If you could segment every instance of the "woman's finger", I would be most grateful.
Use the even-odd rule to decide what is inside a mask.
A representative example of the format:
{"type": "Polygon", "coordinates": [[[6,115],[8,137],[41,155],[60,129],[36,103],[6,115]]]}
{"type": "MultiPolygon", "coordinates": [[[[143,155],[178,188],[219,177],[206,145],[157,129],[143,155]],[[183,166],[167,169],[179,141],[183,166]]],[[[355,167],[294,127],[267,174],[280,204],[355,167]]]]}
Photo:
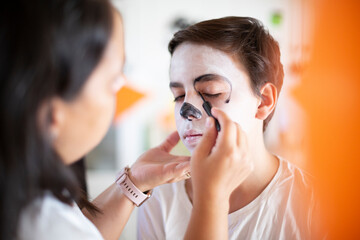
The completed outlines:
{"type": "Polygon", "coordinates": [[[217,118],[221,126],[221,130],[219,133],[218,140],[216,148],[221,150],[222,151],[227,151],[237,140],[237,133],[234,122],[222,111],[216,108],[212,108],[212,114],[213,114],[215,118],[217,118]]]}
{"type": "Polygon", "coordinates": [[[236,128],[237,132],[237,136],[236,141],[238,147],[242,146],[241,145],[243,134],[244,134],[239,124],[235,123],[236,128]]]}
{"type": "Polygon", "coordinates": [[[174,131],[174,132],[170,134],[164,142],[160,145],[159,146],[160,149],[165,151],[166,152],[170,152],[173,148],[179,141],[180,139],[179,135],[177,131],[174,131]]]}
{"type": "Polygon", "coordinates": [[[163,170],[163,174],[166,182],[168,182],[174,179],[182,178],[186,173],[190,171],[190,162],[188,161],[189,162],[175,163],[171,163],[164,165],[163,170]]]}
{"type": "Polygon", "coordinates": [[[216,141],[217,133],[214,122],[214,119],[210,117],[209,116],[206,120],[206,129],[200,141],[194,150],[193,154],[192,154],[194,161],[206,158],[210,153],[216,141]]]}
{"type": "Polygon", "coordinates": [[[167,160],[166,161],[170,163],[171,162],[181,163],[185,162],[189,162],[190,160],[190,156],[181,156],[173,155],[169,154],[168,156],[172,157],[171,158],[167,160]]]}

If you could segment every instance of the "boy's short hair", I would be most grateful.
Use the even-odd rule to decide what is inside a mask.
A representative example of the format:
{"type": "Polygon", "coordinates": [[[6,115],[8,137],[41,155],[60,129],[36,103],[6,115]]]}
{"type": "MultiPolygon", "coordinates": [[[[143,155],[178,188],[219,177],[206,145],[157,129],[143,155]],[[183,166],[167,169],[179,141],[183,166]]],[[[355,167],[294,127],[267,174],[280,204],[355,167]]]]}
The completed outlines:
{"type": "MultiPolygon", "coordinates": [[[[220,50],[233,56],[245,67],[251,80],[251,87],[255,94],[261,97],[260,90],[265,83],[269,82],[275,85],[279,95],[283,82],[284,75],[283,66],[280,60],[280,52],[278,42],[272,37],[259,20],[248,17],[225,17],[223,18],[215,19],[199,22],[175,33],[168,46],[169,52],[173,54],[177,46],[184,42],[189,42],[207,45],[216,49],[220,50]]],[[[275,110],[264,120],[263,127],[264,132],[274,113],[275,110]]]]}

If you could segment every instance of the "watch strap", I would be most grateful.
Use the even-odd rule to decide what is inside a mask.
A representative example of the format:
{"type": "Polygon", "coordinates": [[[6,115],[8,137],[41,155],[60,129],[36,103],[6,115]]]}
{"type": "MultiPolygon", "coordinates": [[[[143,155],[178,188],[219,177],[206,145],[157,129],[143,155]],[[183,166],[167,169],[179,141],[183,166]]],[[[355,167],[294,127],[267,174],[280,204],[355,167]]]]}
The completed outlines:
{"type": "Polygon", "coordinates": [[[116,180],[116,182],[121,189],[125,196],[129,199],[138,207],[142,205],[147,199],[151,197],[151,191],[150,191],[146,194],[140,191],[133,183],[129,177],[129,167],[125,167],[123,170],[118,173],[116,180]]]}

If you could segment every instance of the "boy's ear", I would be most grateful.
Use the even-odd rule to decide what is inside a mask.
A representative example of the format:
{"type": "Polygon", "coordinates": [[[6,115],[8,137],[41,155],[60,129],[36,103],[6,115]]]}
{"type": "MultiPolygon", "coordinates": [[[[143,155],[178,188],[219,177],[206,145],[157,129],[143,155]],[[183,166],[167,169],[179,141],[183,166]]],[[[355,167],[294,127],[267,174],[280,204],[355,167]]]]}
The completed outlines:
{"type": "Polygon", "coordinates": [[[276,105],[277,101],[278,93],[277,95],[277,90],[274,84],[270,83],[266,83],[261,89],[260,92],[261,93],[260,102],[255,116],[257,119],[264,120],[267,118],[274,109],[276,105]]]}

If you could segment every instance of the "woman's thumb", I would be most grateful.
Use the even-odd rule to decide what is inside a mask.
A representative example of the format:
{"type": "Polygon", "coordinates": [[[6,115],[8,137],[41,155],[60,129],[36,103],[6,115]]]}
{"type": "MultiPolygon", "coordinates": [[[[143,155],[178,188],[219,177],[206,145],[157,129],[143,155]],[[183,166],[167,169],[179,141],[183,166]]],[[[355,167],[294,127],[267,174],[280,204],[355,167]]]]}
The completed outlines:
{"type": "Polygon", "coordinates": [[[199,143],[195,149],[192,155],[193,160],[194,159],[201,159],[205,158],[210,154],[212,149],[216,142],[217,134],[217,133],[214,122],[214,118],[210,117],[209,116],[206,120],[206,129],[199,143]]]}

